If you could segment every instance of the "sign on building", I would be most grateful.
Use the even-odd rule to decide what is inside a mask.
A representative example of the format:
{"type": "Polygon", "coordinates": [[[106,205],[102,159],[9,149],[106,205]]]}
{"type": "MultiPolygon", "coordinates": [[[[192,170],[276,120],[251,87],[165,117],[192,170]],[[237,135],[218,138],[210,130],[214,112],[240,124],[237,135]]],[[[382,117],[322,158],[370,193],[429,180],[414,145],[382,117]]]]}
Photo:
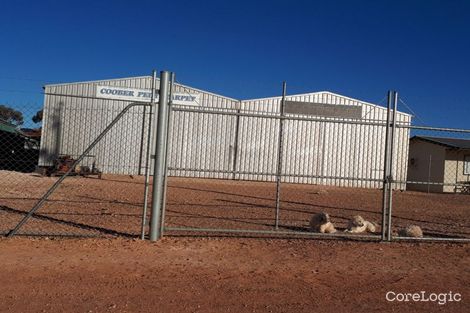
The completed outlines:
{"type": "Polygon", "coordinates": [[[286,100],[285,103],[285,113],[308,115],[314,116],[327,117],[340,118],[357,119],[361,119],[362,115],[362,106],[357,106],[319,103],[294,101],[286,100]]]}
{"type": "MultiPolygon", "coordinates": [[[[130,101],[135,102],[151,102],[152,92],[148,89],[143,89],[131,88],[108,86],[96,86],[96,97],[107,99],[113,99],[130,101]]],[[[196,106],[200,104],[200,95],[192,93],[174,93],[172,96],[173,104],[180,105],[191,105],[196,106]]],[[[157,92],[155,101],[158,102],[159,98],[159,94],[157,92]]]]}

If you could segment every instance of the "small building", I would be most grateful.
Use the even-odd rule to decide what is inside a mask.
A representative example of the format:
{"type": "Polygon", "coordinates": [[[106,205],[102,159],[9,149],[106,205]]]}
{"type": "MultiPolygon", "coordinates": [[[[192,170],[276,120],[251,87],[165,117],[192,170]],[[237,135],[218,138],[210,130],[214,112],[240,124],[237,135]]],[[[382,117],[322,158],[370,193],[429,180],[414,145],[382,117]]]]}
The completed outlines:
{"type": "Polygon", "coordinates": [[[470,181],[470,139],[462,139],[438,137],[419,136],[415,136],[410,139],[409,156],[409,161],[407,182],[407,189],[412,190],[432,192],[468,192],[470,181]]]}

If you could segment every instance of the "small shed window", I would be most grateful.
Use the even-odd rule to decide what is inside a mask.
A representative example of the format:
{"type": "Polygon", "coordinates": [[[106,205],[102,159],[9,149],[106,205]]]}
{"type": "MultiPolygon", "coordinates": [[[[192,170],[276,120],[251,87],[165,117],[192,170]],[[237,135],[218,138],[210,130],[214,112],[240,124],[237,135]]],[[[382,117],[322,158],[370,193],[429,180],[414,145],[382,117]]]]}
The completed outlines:
{"type": "Polygon", "coordinates": [[[464,158],[464,175],[470,175],[470,155],[466,155],[464,158]]]}

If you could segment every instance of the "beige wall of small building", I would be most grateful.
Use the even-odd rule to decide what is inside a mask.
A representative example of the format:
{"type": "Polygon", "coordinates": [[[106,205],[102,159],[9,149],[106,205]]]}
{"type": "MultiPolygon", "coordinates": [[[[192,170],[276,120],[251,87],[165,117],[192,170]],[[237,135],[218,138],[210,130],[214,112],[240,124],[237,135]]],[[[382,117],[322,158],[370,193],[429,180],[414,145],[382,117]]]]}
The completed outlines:
{"type": "Polygon", "coordinates": [[[443,184],[445,174],[446,152],[446,147],[416,139],[410,140],[409,157],[409,162],[407,178],[407,182],[415,182],[413,183],[407,183],[407,189],[411,190],[431,192],[443,192],[444,190],[443,185],[428,184],[431,183],[443,184]]]}
{"type": "MultiPolygon", "coordinates": [[[[462,182],[466,182],[470,181],[470,175],[464,173],[465,156],[470,155],[470,150],[447,150],[446,153],[445,169],[444,176],[444,183],[449,184],[454,184],[462,182]]],[[[455,192],[455,186],[444,186],[444,192],[455,192]]]]}

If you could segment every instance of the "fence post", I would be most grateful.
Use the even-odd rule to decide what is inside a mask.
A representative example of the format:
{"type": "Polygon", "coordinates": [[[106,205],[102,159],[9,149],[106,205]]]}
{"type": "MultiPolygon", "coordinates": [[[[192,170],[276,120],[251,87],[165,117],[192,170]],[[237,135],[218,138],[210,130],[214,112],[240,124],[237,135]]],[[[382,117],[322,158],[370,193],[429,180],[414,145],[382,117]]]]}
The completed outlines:
{"type": "Polygon", "coordinates": [[[166,119],[167,121],[167,131],[165,143],[165,156],[163,186],[162,207],[161,211],[160,232],[160,236],[163,236],[164,226],[165,221],[166,201],[167,196],[168,174],[168,161],[169,147],[170,137],[172,129],[171,119],[173,99],[174,88],[175,74],[172,72],[170,75],[170,80],[169,101],[167,115],[166,119]]]}
{"type": "MultiPolygon", "coordinates": [[[[237,159],[238,151],[238,145],[240,129],[240,115],[237,115],[236,117],[234,143],[233,154],[232,171],[233,171],[232,175],[232,179],[235,180],[236,178],[236,173],[238,158],[237,159]]],[[[239,101],[238,106],[237,113],[240,114],[242,108],[241,101],[239,101]]]]}
{"type": "Polygon", "coordinates": [[[429,155],[428,172],[428,176],[427,183],[428,181],[427,188],[427,192],[429,195],[430,191],[431,174],[432,168],[432,154],[429,155]]]}
{"type": "MultiPolygon", "coordinates": [[[[276,201],[275,224],[276,231],[279,227],[280,203],[280,192],[281,182],[282,168],[283,146],[283,128],[284,120],[281,118],[279,122],[280,124],[279,130],[278,155],[278,162],[276,180],[276,201]]],[[[286,92],[286,83],[284,80],[283,84],[282,99],[281,101],[280,112],[281,117],[285,116],[284,115],[285,98],[286,92]]]]}
{"type": "Polygon", "coordinates": [[[382,215],[382,241],[387,240],[387,229],[388,229],[387,225],[388,217],[387,219],[388,210],[389,182],[389,160],[390,142],[389,138],[390,128],[390,111],[392,99],[392,91],[388,91],[387,109],[387,113],[385,135],[384,163],[383,184],[383,192],[382,215]]]}
{"type": "MultiPolygon", "coordinates": [[[[150,170],[149,166],[150,162],[152,141],[155,136],[155,131],[156,127],[152,127],[153,125],[152,121],[153,115],[156,111],[155,99],[156,94],[155,90],[156,86],[156,70],[153,70],[152,74],[151,95],[151,103],[149,115],[149,119],[147,145],[145,164],[145,172],[144,193],[144,197],[142,217],[141,230],[141,239],[144,240],[145,238],[146,219],[148,204],[148,196],[150,176],[150,170]]],[[[143,150],[143,143],[140,148],[143,150]]]]}
{"type": "Polygon", "coordinates": [[[398,96],[398,92],[394,91],[393,98],[394,105],[393,112],[390,141],[391,141],[390,146],[390,153],[389,180],[389,199],[388,212],[387,235],[387,240],[390,241],[392,240],[392,210],[393,206],[392,202],[393,196],[393,183],[394,179],[393,174],[393,166],[394,150],[395,142],[396,124],[397,108],[398,96]]]}
{"type": "Polygon", "coordinates": [[[154,168],[152,198],[152,208],[150,224],[150,240],[153,241],[160,239],[160,220],[162,209],[162,202],[164,189],[163,186],[163,181],[165,173],[165,145],[167,130],[167,115],[169,95],[169,72],[163,70],[160,74],[160,87],[159,94],[158,115],[155,119],[154,127],[157,127],[156,132],[155,157],[154,168]]]}

